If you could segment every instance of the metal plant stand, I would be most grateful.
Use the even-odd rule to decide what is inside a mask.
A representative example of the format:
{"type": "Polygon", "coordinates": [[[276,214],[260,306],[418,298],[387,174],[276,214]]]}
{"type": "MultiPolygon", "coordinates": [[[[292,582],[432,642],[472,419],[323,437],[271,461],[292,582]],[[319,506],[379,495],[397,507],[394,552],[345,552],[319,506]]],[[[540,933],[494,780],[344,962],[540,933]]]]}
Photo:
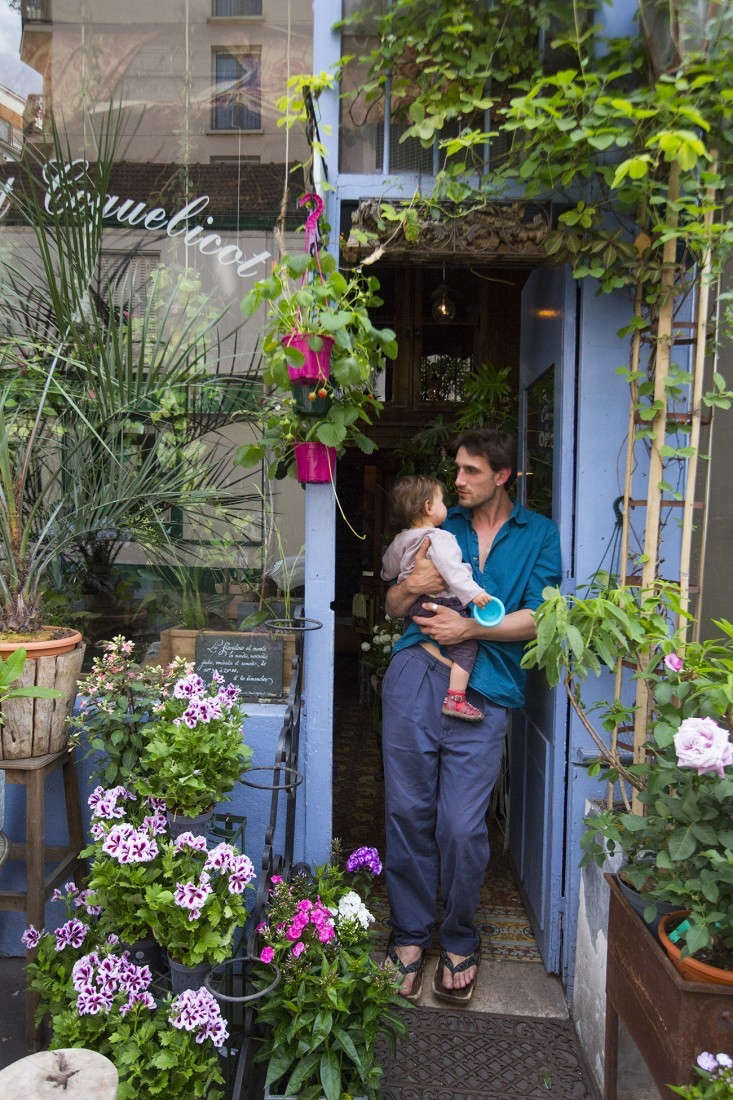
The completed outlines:
{"type": "Polygon", "coordinates": [[[301,627],[293,660],[293,672],[284,719],[278,738],[273,765],[249,768],[241,777],[242,784],[254,790],[270,792],[270,814],[266,829],[255,904],[248,923],[246,954],[213,968],[206,984],[214,996],[228,1006],[230,1046],[225,1068],[228,1100],[261,1100],[264,1077],[261,1065],[254,1060],[257,1043],[253,1003],[273,990],[279,980],[279,971],[273,984],[257,993],[251,984],[249,970],[256,961],[256,928],[263,919],[272,875],[277,873],[287,880],[293,869],[297,795],[297,790],[305,777],[298,771],[304,631],[318,628],[321,624],[300,616],[301,627]],[[278,824],[282,819],[282,795],[285,799],[283,851],[276,851],[278,824]]]}

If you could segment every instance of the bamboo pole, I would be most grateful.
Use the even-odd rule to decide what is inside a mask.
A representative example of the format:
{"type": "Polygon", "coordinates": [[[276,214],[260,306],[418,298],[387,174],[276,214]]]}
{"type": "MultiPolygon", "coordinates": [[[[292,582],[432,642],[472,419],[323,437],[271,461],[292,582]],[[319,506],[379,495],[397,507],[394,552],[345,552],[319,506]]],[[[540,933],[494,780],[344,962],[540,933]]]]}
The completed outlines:
{"type": "MultiPolygon", "coordinates": [[[[659,407],[652,423],[653,433],[649,463],[641,588],[643,594],[651,591],[657,578],[659,540],[663,470],[662,449],[665,445],[667,429],[667,402],[666,383],[669,372],[675,293],[677,236],[671,233],[663,245],[659,308],[657,322],[655,362],[654,401],[659,407]]],[[[643,677],[650,659],[649,650],[641,649],[638,655],[638,672],[634,726],[634,763],[641,763],[645,760],[647,734],[652,701],[648,686],[643,677]]],[[[678,224],[677,202],[680,192],[680,167],[676,162],[671,165],[667,193],[666,225],[673,230],[678,224]]],[[[643,814],[643,807],[635,791],[631,806],[634,813],[643,814]]]]}
{"type": "MultiPolygon", "coordinates": [[[[688,461],[682,521],[682,532],[680,558],[680,584],[681,606],[684,613],[689,607],[690,565],[693,529],[694,502],[696,493],[698,454],[701,433],[702,399],[706,353],[706,341],[712,262],[712,247],[710,235],[713,219],[714,188],[710,186],[707,192],[703,224],[708,240],[697,275],[698,289],[696,305],[695,344],[693,379],[691,397],[691,427],[689,444],[693,451],[688,461]]],[[[682,642],[686,641],[688,629],[688,619],[682,613],[678,626],[682,642]]],[[[715,173],[715,161],[711,169],[715,173]]]]}
{"type": "MultiPolygon", "coordinates": [[[[619,563],[619,584],[624,587],[626,581],[630,527],[630,505],[635,445],[635,417],[639,399],[637,374],[640,360],[641,333],[638,327],[633,332],[630,354],[630,369],[632,376],[629,383],[629,412],[627,428],[625,477],[623,491],[622,527],[619,563]]],[[[620,657],[616,664],[614,690],[614,702],[618,702],[621,696],[623,681],[623,663],[620,657]]],[[[639,319],[642,314],[642,287],[640,282],[636,289],[634,301],[634,318],[639,319]]],[[[617,760],[618,744],[618,723],[611,733],[611,758],[617,760]]],[[[607,803],[609,810],[613,806],[614,784],[608,784],[607,803]]],[[[619,786],[626,810],[630,810],[630,804],[622,781],[619,786]]]]}
{"type": "MultiPolygon", "coordinates": [[[[710,499],[715,418],[715,409],[713,405],[710,409],[710,423],[708,433],[708,442],[709,458],[707,464],[703,497],[704,504],[700,543],[701,547],[698,580],[699,587],[698,602],[698,613],[693,626],[693,640],[699,643],[701,631],[701,615],[704,591],[705,571],[705,549],[707,542],[710,514],[710,499]]],[[[715,374],[718,368],[719,349],[720,303],[721,277],[719,272],[716,283],[714,329],[713,334],[714,348],[712,369],[715,374]]]]}

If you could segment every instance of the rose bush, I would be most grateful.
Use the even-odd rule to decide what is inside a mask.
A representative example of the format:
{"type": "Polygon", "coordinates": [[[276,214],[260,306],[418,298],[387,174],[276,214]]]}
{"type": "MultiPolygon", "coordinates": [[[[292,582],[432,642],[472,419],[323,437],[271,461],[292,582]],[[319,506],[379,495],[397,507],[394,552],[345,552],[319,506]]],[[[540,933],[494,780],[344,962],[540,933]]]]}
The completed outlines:
{"type": "MultiPolygon", "coordinates": [[[[582,842],[585,849],[584,861],[593,860],[602,866],[607,854],[620,848],[625,858],[623,877],[649,901],[644,917],[651,920],[660,901],[691,912],[680,945],[683,956],[693,954],[712,965],[728,968],[733,964],[733,746],[729,732],[733,713],[733,681],[729,675],[733,653],[733,626],[722,619],[716,624],[726,636],[686,645],[683,660],[680,644],[663,618],[658,625],[658,651],[644,675],[651,687],[654,704],[652,720],[653,738],[647,743],[645,760],[629,766],[626,773],[636,787],[644,815],[631,814],[618,806],[588,818],[582,842]]],[[[624,721],[618,708],[611,713],[612,722],[624,721]]],[[[604,773],[612,780],[617,777],[612,767],[604,773]]]]}

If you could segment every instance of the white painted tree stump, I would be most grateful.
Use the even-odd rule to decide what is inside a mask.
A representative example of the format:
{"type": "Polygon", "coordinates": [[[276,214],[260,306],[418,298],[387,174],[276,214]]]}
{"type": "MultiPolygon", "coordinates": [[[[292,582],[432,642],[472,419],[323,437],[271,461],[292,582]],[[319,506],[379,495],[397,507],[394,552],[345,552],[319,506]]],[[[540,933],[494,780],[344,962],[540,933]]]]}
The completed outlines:
{"type": "Polygon", "coordinates": [[[37,1053],[15,1062],[0,1072],[0,1094],[4,1100],[59,1100],[62,1096],[66,1100],[114,1100],[117,1094],[118,1074],[115,1065],[101,1054],[91,1050],[71,1048],[37,1053]]]}

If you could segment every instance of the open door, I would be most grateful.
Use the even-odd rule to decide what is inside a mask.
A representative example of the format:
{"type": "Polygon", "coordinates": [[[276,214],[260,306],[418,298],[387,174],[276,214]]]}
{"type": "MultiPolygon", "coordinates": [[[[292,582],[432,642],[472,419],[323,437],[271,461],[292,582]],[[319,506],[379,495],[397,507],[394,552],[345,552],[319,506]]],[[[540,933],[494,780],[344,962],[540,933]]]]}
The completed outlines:
{"type": "MultiPolygon", "coordinates": [[[[535,269],[523,288],[521,316],[518,492],[522,503],[553,518],[560,529],[563,563],[563,586],[572,589],[573,509],[575,462],[576,299],[576,286],[568,270],[535,269]]],[[[525,896],[537,942],[548,972],[559,972],[564,908],[563,880],[568,704],[563,690],[550,690],[541,674],[529,674],[525,707],[513,713],[509,758],[510,784],[510,853],[525,896]]]]}

